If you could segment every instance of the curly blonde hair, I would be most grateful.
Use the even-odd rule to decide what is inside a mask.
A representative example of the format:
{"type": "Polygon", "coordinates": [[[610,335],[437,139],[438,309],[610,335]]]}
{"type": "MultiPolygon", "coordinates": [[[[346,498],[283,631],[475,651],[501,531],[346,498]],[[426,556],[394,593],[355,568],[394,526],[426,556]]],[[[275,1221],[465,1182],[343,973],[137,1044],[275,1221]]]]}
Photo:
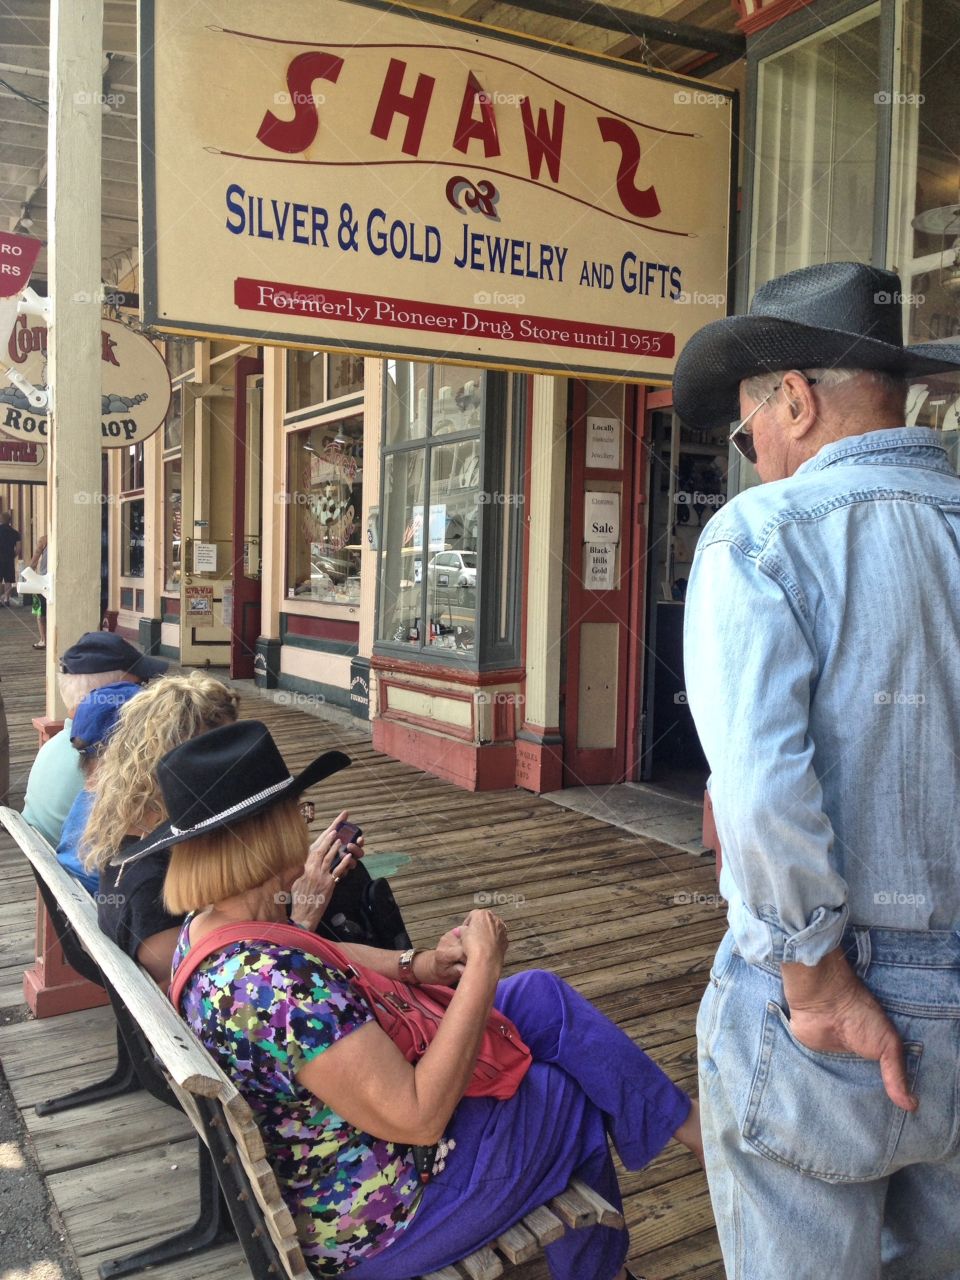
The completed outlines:
{"type": "Polygon", "coordinates": [[[95,796],[82,842],[84,867],[89,871],[102,870],[119,849],[123,838],[133,829],[155,826],[166,816],[156,778],[157,764],[168,751],[203,732],[234,722],[238,714],[239,694],[216,679],[195,670],[187,675],[168,675],[153,682],[122,708],[115,729],[101,758],[94,787],[95,796]]]}

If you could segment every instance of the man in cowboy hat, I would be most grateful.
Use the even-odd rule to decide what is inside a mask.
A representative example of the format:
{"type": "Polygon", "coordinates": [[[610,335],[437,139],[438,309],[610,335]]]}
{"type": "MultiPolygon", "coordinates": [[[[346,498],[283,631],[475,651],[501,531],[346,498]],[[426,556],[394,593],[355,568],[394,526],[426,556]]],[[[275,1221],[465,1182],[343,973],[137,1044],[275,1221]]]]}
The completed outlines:
{"type": "Polygon", "coordinates": [[[960,482],[935,431],[904,427],[907,377],[960,371],[960,346],[902,346],[898,276],[859,264],[837,263],[797,270],[760,288],[747,315],[716,321],[692,337],[677,363],[674,390],[678,415],[697,428],[743,418],[730,437],[766,483],[739,494],[708,523],[697,549],[686,604],[684,681],[709,766],[730,929],[719,949],[697,1022],[706,1170],[729,1277],[745,1280],[823,1275],[852,1280],[957,1280],[960,1274],[960,557],[960,482]]]}

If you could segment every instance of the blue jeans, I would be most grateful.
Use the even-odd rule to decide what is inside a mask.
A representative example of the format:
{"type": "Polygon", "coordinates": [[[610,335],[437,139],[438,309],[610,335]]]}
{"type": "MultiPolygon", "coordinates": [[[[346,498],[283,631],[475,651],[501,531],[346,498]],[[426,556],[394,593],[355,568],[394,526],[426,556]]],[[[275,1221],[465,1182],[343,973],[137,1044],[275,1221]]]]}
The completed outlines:
{"type": "Polygon", "coordinates": [[[842,942],[852,967],[884,1006],[906,1044],[909,1083],[921,1103],[913,1115],[897,1109],[884,1094],[878,1064],[850,1054],[814,1052],[793,1039],[778,964],[751,965],[741,957],[729,932],[720,945],[698,1016],[700,1099],[707,1174],[728,1280],[960,1280],[960,933],[851,928],[842,942]]]}

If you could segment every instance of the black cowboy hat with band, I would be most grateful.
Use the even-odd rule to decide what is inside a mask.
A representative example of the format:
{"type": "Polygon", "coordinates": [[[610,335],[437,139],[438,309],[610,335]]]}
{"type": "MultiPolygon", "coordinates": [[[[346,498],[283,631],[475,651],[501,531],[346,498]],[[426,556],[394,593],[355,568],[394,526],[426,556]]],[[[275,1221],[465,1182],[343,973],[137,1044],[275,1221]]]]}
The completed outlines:
{"type": "Polygon", "coordinates": [[[236,824],[288,798],[299,796],[303,791],[351,764],[351,758],[338,750],[322,754],[297,775],[292,777],[267,727],[259,721],[239,721],[200,734],[168,752],[157,765],[157,780],[169,818],[137,843],[121,849],[111,861],[124,866],[162,848],[168,848],[229,825],[236,824]]]}
{"type": "Polygon", "coordinates": [[[678,359],[673,382],[674,409],[688,425],[701,428],[730,424],[740,416],[738,391],[740,382],[750,377],[792,369],[847,368],[881,371],[904,377],[960,371],[960,344],[932,342],[904,347],[902,332],[902,298],[900,278],[896,273],[853,262],[838,262],[803,268],[771,280],[756,291],[747,315],[727,317],[710,323],[691,337],[678,359]]]}

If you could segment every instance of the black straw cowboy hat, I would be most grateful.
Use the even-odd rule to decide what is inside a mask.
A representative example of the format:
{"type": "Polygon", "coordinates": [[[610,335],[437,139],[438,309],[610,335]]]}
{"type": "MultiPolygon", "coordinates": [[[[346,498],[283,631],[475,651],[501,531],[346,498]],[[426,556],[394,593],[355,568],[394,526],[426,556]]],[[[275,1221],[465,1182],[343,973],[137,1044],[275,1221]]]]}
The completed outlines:
{"type": "Polygon", "coordinates": [[[689,425],[701,428],[728,424],[739,418],[738,384],[748,377],[792,369],[851,368],[881,371],[905,377],[960,370],[960,344],[927,343],[904,347],[902,334],[901,281],[896,273],[852,262],[838,262],[802,268],[769,281],[756,291],[747,315],[727,317],[708,324],[689,339],[677,362],[673,385],[675,411],[689,425]]]}
{"type": "Polygon", "coordinates": [[[171,847],[227,825],[240,822],[289,797],[295,797],[314,784],[352,764],[349,756],[335,750],[319,756],[295,777],[291,775],[265,724],[255,721],[238,721],[201,734],[168,752],[157,765],[157,779],[169,818],[143,839],[120,850],[111,861],[123,866],[159,849],[171,847]]]}

